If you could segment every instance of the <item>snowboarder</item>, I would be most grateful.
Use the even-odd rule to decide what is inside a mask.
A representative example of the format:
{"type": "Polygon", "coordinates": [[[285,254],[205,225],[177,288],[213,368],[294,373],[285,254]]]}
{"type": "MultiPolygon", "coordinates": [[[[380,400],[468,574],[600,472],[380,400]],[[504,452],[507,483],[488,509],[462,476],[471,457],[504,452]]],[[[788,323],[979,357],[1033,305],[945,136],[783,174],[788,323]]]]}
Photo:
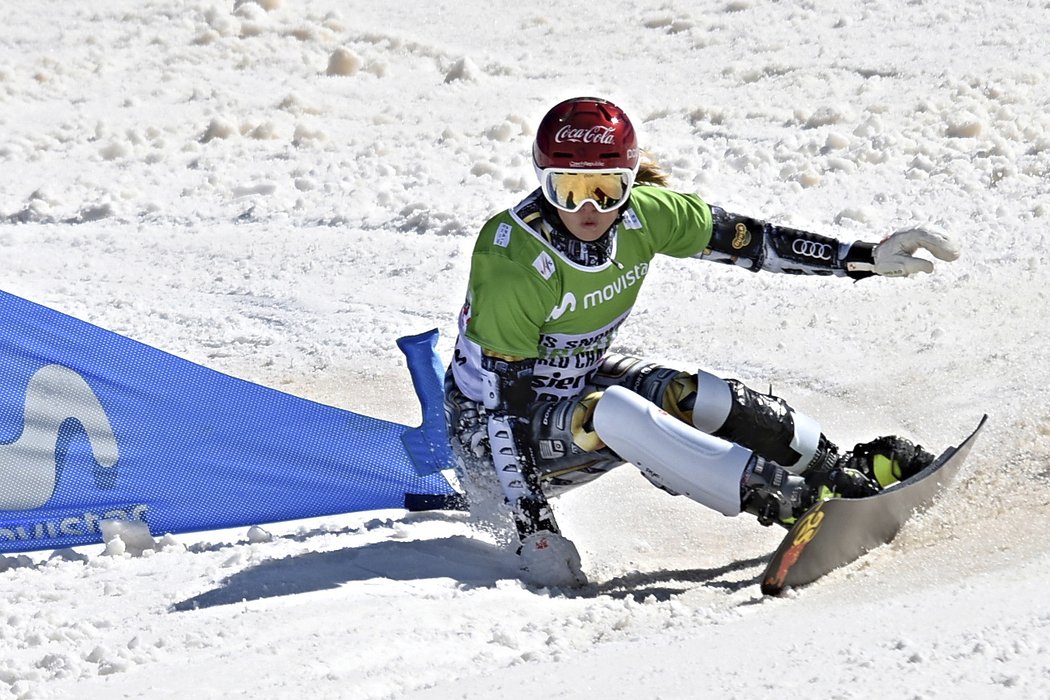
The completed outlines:
{"type": "Polygon", "coordinates": [[[469,491],[478,469],[494,471],[517,528],[523,568],[530,580],[544,585],[571,586],[586,582],[575,545],[560,532],[548,499],[630,461],[655,485],[731,516],[749,511],[762,523],[789,525],[813,503],[826,497],[863,497],[924,468],[933,459],[927,451],[898,436],[883,437],[844,453],[823,434],[817,421],[791,408],[784,400],[703,371],[687,372],[609,351],[614,337],[630,312],[655,254],[722,262],[753,270],[848,277],[903,276],[934,269],[931,262],[913,255],[921,246],[941,260],[954,260],[959,252],[945,236],[919,228],[895,232],[880,243],[851,243],[725,211],[693,195],[668,190],[666,176],[655,164],[641,159],[635,130],[626,114],[614,104],[598,98],[575,98],[554,106],[538,125],[532,155],[540,187],[517,205],[491,218],[482,228],[473,251],[466,300],[459,316],[459,335],[446,382],[446,414],[460,473],[469,491]]]}

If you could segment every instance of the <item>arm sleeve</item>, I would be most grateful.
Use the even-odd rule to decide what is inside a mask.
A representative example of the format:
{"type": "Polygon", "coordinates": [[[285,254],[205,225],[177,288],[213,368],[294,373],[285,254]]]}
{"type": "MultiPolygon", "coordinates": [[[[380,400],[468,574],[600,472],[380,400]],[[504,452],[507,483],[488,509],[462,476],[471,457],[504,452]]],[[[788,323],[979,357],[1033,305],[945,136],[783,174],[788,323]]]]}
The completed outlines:
{"type": "Polygon", "coordinates": [[[471,302],[471,316],[467,324],[466,337],[492,353],[524,358],[537,358],[542,325],[555,303],[554,297],[542,277],[532,268],[501,256],[489,253],[475,253],[470,274],[469,291],[471,302]]]}
{"type": "Polygon", "coordinates": [[[760,270],[796,274],[848,276],[856,280],[873,275],[873,244],[861,242],[844,243],[827,236],[782,226],[725,211],[719,207],[712,206],[712,235],[709,245],[696,257],[739,266],[756,272],[760,270]]]}
{"type": "MultiPolygon", "coordinates": [[[[683,258],[697,255],[708,245],[712,232],[711,208],[698,195],[682,193],[654,186],[637,186],[632,196],[635,205],[634,209],[652,240],[653,254],[659,253],[673,257],[683,258]]],[[[627,215],[624,220],[627,227],[632,227],[627,215]]]]}

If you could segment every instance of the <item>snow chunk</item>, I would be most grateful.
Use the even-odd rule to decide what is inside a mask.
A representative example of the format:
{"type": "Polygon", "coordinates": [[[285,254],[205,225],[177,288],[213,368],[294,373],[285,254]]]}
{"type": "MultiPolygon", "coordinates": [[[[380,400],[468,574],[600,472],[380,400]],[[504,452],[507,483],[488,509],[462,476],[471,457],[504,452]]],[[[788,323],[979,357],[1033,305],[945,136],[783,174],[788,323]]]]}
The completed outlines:
{"type": "Polygon", "coordinates": [[[842,210],[835,216],[834,220],[836,225],[842,225],[847,221],[854,221],[862,224],[871,223],[874,219],[872,213],[864,208],[847,208],[842,210]]]}
{"type": "Polygon", "coordinates": [[[490,162],[478,162],[472,166],[470,171],[472,175],[480,177],[486,174],[498,179],[502,176],[502,171],[500,167],[490,162]]]}
{"type": "Polygon", "coordinates": [[[49,561],[58,561],[79,562],[84,563],[88,561],[89,557],[85,554],[78,552],[71,548],[65,548],[63,549],[55,550],[49,558],[49,561]]]}
{"type": "Polygon", "coordinates": [[[315,106],[307,102],[296,93],[292,93],[287,96],[278,104],[278,108],[285,111],[296,114],[320,114],[321,110],[315,106]]]}
{"type": "Polygon", "coordinates": [[[252,1],[245,2],[239,1],[234,4],[233,14],[238,17],[251,20],[256,20],[266,15],[265,12],[256,2],[252,1]]]}
{"type": "Polygon", "coordinates": [[[822,153],[826,153],[837,150],[843,150],[848,148],[850,144],[850,141],[848,137],[838,132],[832,132],[827,135],[825,143],[822,149],[822,153]]]}
{"type": "Polygon", "coordinates": [[[113,216],[115,212],[111,204],[106,202],[96,205],[88,206],[80,210],[74,220],[77,223],[81,223],[97,221],[113,216]]]}
{"type": "Polygon", "coordinates": [[[326,73],[333,76],[350,76],[356,74],[364,65],[363,59],[357,53],[345,48],[338,48],[330,56],[326,73]]]}
{"type": "Polygon", "coordinates": [[[186,547],[180,542],[176,538],[173,534],[167,533],[156,541],[160,549],[164,550],[185,551],[186,547]]]}
{"type": "Polygon", "coordinates": [[[253,526],[249,528],[247,535],[248,541],[252,543],[267,543],[273,540],[273,535],[261,527],[257,526],[253,526]]]}
{"type": "Polygon", "coordinates": [[[199,46],[206,46],[216,42],[221,38],[218,33],[212,30],[204,30],[193,39],[193,44],[199,46]]]}
{"type": "Polygon", "coordinates": [[[320,129],[310,127],[301,124],[296,126],[293,135],[292,144],[298,147],[311,142],[319,142],[327,140],[327,134],[320,129]]]}
{"type": "Polygon", "coordinates": [[[803,120],[804,128],[811,129],[848,122],[852,120],[852,116],[847,108],[825,107],[821,107],[803,120]]]}
{"type": "Polygon", "coordinates": [[[204,15],[204,19],[209,28],[220,36],[233,36],[239,31],[239,25],[233,18],[216,8],[209,8],[204,15]]]}
{"type": "Polygon", "coordinates": [[[266,181],[260,181],[234,187],[231,189],[233,196],[238,198],[259,195],[267,196],[276,193],[277,187],[274,183],[266,181]]]}
{"type": "Polygon", "coordinates": [[[910,163],[910,167],[927,173],[932,173],[937,167],[935,163],[927,156],[920,154],[915,156],[910,163]]]}
{"type": "Polygon", "coordinates": [[[445,76],[444,82],[449,83],[457,81],[475,82],[481,77],[482,72],[478,66],[468,57],[463,57],[454,63],[452,67],[445,76]]]}
{"type": "Polygon", "coordinates": [[[143,522],[114,519],[101,520],[100,525],[102,532],[106,555],[119,556],[127,554],[133,557],[143,556],[146,551],[155,552],[159,547],[150,532],[147,524],[143,522]]]}
{"type": "Polygon", "coordinates": [[[99,149],[99,154],[104,160],[109,161],[117,160],[126,158],[132,155],[132,149],[127,143],[113,142],[99,149]]]}
{"type": "Polygon", "coordinates": [[[345,32],[347,27],[341,14],[336,11],[330,11],[324,16],[323,26],[335,32],[345,32]]]}
{"type": "Polygon", "coordinates": [[[308,43],[326,41],[330,38],[330,32],[312,25],[306,24],[286,32],[286,35],[290,36],[303,43],[308,43]]]}
{"type": "Polygon", "coordinates": [[[983,127],[982,122],[975,120],[965,120],[949,124],[945,134],[951,138],[976,138],[982,133],[983,127]]]}
{"type": "Polygon", "coordinates": [[[241,26],[240,36],[243,38],[249,38],[261,36],[266,32],[267,26],[261,21],[244,21],[241,26]]]}
{"type": "Polygon", "coordinates": [[[16,556],[0,556],[0,573],[19,568],[27,568],[32,566],[33,562],[31,558],[25,555],[18,555],[16,556]]]}
{"type": "Polygon", "coordinates": [[[523,133],[523,129],[522,125],[519,121],[509,119],[498,125],[493,126],[486,130],[485,135],[490,140],[502,142],[508,142],[514,139],[523,133]]]}
{"type": "Polygon", "coordinates": [[[829,157],[827,160],[827,166],[829,170],[834,171],[849,173],[851,174],[856,172],[857,168],[856,164],[852,161],[845,158],[833,157],[829,157]]]}
{"type": "Polygon", "coordinates": [[[267,12],[271,12],[281,8],[283,4],[283,0],[235,0],[234,7],[235,14],[241,15],[242,12],[252,12],[253,6],[267,12]]]}
{"type": "Polygon", "coordinates": [[[688,19],[683,19],[673,15],[662,14],[652,17],[644,22],[644,26],[651,29],[660,29],[664,30],[669,34],[677,34],[688,30],[695,26],[693,21],[688,19]]]}
{"type": "Polygon", "coordinates": [[[266,31],[268,19],[265,10],[255,2],[246,2],[235,5],[234,14],[242,20],[240,32],[240,37],[253,37],[262,35],[266,31]]]}
{"type": "Polygon", "coordinates": [[[280,138],[278,128],[271,122],[267,121],[260,124],[249,130],[247,135],[252,139],[263,140],[274,140],[280,138]]]}
{"type": "Polygon", "coordinates": [[[268,12],[279,9],[283,4],[283,0],[235,0],[234,9],[236,10],[246,5],[256,5],[268,12]]]}
{"type": "Polygon", "coordinates": [[[820,184],[821,180],[820,175],[811,169],[806,169],[797,174],[795,180],[804,188],[811,188],[820,184]]]}
{"type": "Polygon", "coordinates": [[[216,139],[227,139],[239,133],[237,128],[231,121],[218,117],[212,119],[204,134],[198,139],[202,143],[207,143],[216,139]]]}
{"type": "Polygon", "coordinates": [[[389,64],[382,60],[377,59],[369,62],[365,67],[366,71],[380,78],[386,77],[389,73],[389,64]]]}

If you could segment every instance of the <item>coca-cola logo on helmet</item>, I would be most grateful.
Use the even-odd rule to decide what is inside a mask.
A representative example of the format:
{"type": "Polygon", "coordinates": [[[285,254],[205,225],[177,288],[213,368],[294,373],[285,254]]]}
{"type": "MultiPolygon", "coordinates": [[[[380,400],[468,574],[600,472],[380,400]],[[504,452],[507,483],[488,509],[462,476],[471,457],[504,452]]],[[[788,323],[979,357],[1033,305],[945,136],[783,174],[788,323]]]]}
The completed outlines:
{"type": "Polygon", "coordinates": [[[615,145],[615,127],[598,125],[585,128],[575,127],[571,125],[563,125],[555,134],[555,143],[569,142],[576,143],[610,145],[615,145]]]}

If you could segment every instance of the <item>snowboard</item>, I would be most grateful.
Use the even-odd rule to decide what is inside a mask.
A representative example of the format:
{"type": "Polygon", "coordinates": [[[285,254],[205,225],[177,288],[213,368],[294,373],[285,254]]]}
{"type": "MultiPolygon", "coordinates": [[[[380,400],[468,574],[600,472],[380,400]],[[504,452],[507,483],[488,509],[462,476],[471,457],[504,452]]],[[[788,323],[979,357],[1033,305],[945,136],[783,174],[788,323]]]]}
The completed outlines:
{"type": "Polygon", "coordinates": [[[797,520],[771,558],[761,579],[761,589],[764,594],[774,596],[781,594],[785,589],[811,583],[835,569],[854,561],[872,549],[891,541],[914,512],[924,509],[957,474],[986,421],[985,415],[972,434],[956,447],[949,447],[924,470],[872,496],[854,499],[833,498],[816,504],[797,520]]]}

